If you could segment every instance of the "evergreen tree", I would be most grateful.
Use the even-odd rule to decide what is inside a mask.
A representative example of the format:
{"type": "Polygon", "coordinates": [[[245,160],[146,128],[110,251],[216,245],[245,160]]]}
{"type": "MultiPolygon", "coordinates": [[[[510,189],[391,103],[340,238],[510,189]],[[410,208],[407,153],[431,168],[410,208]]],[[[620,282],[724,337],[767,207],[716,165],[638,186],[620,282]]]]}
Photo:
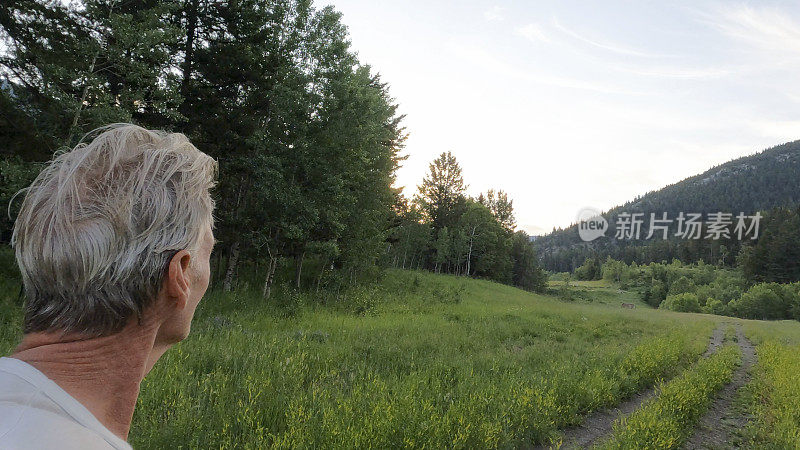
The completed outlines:
{"type": "Polygon", "coordinates": [[[465,193],[466,187],[462,174],[462,170],[455,157],[449,152],[444,152],[429,165],[429,172],[418,187],[419,195],[416,200],[424,211],[430,224],[436,232],[447,226],[453,226],[463,211],[466,199],[465,193]]]}
{"type": "Polygon", "coordinates": [[[518,231],[512,236],[511,258],[513,262],[512,273],[512,282],[514,285],[530,291],[541,292],[546,288],[547,276],[539,266],[534,247],[528,235],[523,231],[518,231]]]}
{"type": "Polygon", "coordinates": [[[800,208],[776,208],[766,213],[761,225],[761,234],[754,245],[743,246],[738,258],[738,262],[746,279],[751,283],[762,282],[776,282],[783,283],[800,281],[800,208]]]}

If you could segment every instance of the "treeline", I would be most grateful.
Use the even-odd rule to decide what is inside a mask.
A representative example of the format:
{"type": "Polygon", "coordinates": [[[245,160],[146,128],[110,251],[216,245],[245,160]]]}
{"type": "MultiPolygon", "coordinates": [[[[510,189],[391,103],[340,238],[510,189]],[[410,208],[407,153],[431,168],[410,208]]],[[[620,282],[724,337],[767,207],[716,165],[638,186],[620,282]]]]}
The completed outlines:
{"type": "MultiPolygon", "coordinates": [[[[230,289],[239,267],[258,260],[264,295],[268,295],[277,269],[291,267],[292,284],[311,283],[333,270],[351,279],[374,265],[383,251],[397,193],[392,187],[404,138],[401,120],[385,83],[350,50],[347,31],[339,14],[330,7],[318,9],[306,0],[151,0],[147,1],[89,0],[68,3],[57,0],[10,0],[0,5],[0,29],[4,47],[0,67],[0,150],[3,156],[1,185],[4,211],[13,192],[26,185],[55,151],[75,145],[85,132],[112,122],[131,122],[150,128],[184,132],[198,148],[220,161],[217,197],[217,277],[230,289]],[[314,277],[305,276],[302,270],[306,260],[314,261],[314,277]]],[[[8,242],[11,222],[3,221],[2,240],[8,242]]]]}
{"type": "Polygon", "coordinates": [[[426,268],[436,272],[485,278],[535,291],[544,290],[547,276],[541,269],[529,236],[523,231],[515,231],[516,224],[512,202],[505,192],[492,190],[475,198],[467,196],[462,170],[456,159],[449,151],[442,154],[431,163],[427,174],[418,188],[419,194],[410,200],[400,196],[396,210],[396,222],[391,231],[389,257],[393,266],[403,268],[426,268]]]}
{"type": "Polygon", "coordinates": [[[619,283],[624,287],[638,287],[641,291],[643,300],[651,306],[686,312],[701,312],[755,319],[791,319],[800,320],[800,207],[779,207],[766,212],[762,221],[759,239],[743,243],[734,259],[735,263],[728,267],[720,261],[715,264],[707,264],[701,259],[696,263],[686,265],[676,258],[670,262],[639,264],[635,261],[628,263],[608,257],[604,262],[597,257],[589,257],[574,273],[580,279],[605,279],[619,283]]]}
{"type": "MultiPolygon", "coordinates": [[[[730,251],[723,243],[711,244],[720,241],[700,240],[690,240],[685,242],[696,242],[698,246],[707,245],[710,250],[715,250],[718,258],[711,260],[714,265],[721,267],[738,268],[747,283],[768,282],[786,283],[800,281],[800,207],[778,207],[764,213],[759,226],[759,235],[757,239],[744,239],[737,247],[739,252],[730,251]]],[[[574,272],[579,279],[597,279],[601,277],[603,261],[597,252],[587,258],[574,272]]],[[[653,261],[647,257],[639,258],[635,257],[646,253],[633,256],[632,260],[618,259],[629,264],[648,264],[653,261]]],[[[683,260],[675,255],[665,253],[660,255],[660,262],[683,260]]],[[[704,258],[698,258],[697,263],[704,263],[704,258]]],[[[653,251],[651,246],[641,249],[653,251]]],[[[615,259],[607,255],[608,260],[615,259]]],[[[650,257],[657,254],[650,253],[650,257]]]]}
{"type": "Polygon", "coordinates": [[[423,191],[419,202],[405,200],[393,185],[405,136],[395,103],[378,74],[355,57],[339,13],[330,7],[316,9],[310,0],[150,0],[133,2],[121,0],[11,0],[0,3],[0,210],[12,212],[0,219],[0,243],[8,243],[18,202],[10,202],[13,195],[30,182],[54,152],[75,146],[88,131],[112,122],[132,122],[145,127],[185,133],[201,150],[220,161],[216,219],[218,244],[213,276],[227,290],[244,278],[257,284],[267,298],[276,280],[296,286],[334,286],[375,275],[377,266],[390,264],[493,279],[535,289],[544,282],[525,235],[516,233],[500,210],[512,204],[501,194],[474,200],[463,196],[463,189],[450,192],[423,191]]]}
{"type": "Polygon", "coordinates": [[[627,244],[623,241],[613,242],[603,246],[591,246],[587,243],[577,244],[565,249],[545,254],[542,259],[544,267],[553,267],[555,272],[564,272],[576,270],[587,270],[606,258],[616,259],[630,264],[634,262],[641,264],[670,261],[676,259],[689,263],[704,262],[723,267],[740,268],[749,282],[764,281],[787,282],[800,280],[800,206],[782,206],[758,213],[762,216],[759,222],[757,239],[751,239],[752,235],[747,235],[740,242],[734,232],[729,238],[714,239],[655,239],[645,245],[627,244]]]}
{"type": "Polygon", "coordinates": [[[685,264],[676,259],[669,263],[630,264],[609,258],[600,264],[596,259],[590,259],[574,273],[580,279],[602,279],[617,283],[624,289],[634,289],[640,291],[643,301],[654,307],[684,312],[698,312],[764,320],[787,319],[800,320],[800,281],[780,283],[776,282],[759,282],[747,281],[740,270],[723,268],[703,263],[685,264]]]}
{"type": "MultiPolygon", "coordinates": [[[[644,213],[645,222],[642,227],[642,237],[647,236],[650,213],[655,213],[659,219],[666,212],[669,219],[675,219],[679,213],[699,213],[706,217],[708,213],[724,212],[736,215],[742,212],[748,214],[800,203],[800,140],[768,149],[757,154],[734,160],[659,190],[650,192],[604,214],[612,230],[621,213],[644,213]]],[[[737,239],[679,239],[675,237],[678,223],[672,222],[669,231],[670,240],[662,240],[658,231],[655,239],[623,240],[615,239],[613,231],[609,231],[606,237],[588,243],[581,240],[575,225],[562,229],[554,229],[552,233],[537,239],[536,243],[545,269],[556,272],[573,271],[584,263],[587,258],[598,257],[603,260],[607,257],[624,261],[629,264],[634,261],[640,264],[653,262],[670,261],[676,258],[687,263],[701,261],[733,267],[737,264],[737,256],[741,250],[741,242],[737,239]]]]}

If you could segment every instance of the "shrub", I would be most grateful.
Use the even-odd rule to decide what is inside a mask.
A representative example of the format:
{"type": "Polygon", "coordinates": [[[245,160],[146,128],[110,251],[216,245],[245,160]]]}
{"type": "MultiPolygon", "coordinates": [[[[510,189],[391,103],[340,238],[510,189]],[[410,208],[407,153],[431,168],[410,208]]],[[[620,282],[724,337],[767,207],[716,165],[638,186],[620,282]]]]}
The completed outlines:
{"type": "Polygon", "coordinates": [[[800,320],[800,282],[797,282],[783,285],[783,295],[784,301],[788,304],[789,312],[789,317],[795,320],[800,320]]]}
{"type": "Polygon", "coordinates": [[[705,306],[709,300],[714,297],[713,292],[713,287],[710,285],[698,285],[694,292],[697,296],[699,302],[701,306],[705,306]]]}
{"type": "Polygon", "coordinates": [[[744,294],[739,299],[732,301],[729,305],[732,312],[739,317],[751,319],[781,319],[789,317],[790,301],[785,296],[786,293],[781,285],[774,283],[761,283],[753,286],[744,294]]]}
{"type": "Polygon", "coordinates": [[[670,295],[662,303],[660,307],[666,309],[682,312],[700,312],[701,310],[700,304],[697,295],[692,293],[680,293],[682,294],[670,295]]]}
{"type": "Polygon", "coordinates": [[[8,279],[19,280],[20,276],[13,249],[8,246],[0,244],[0,277],[8,279]]]}
{"type": "Polygon", "coordinates": [[[695,288],[694,282],[684,275],[679,278],[673,282],[670,286],[669,291],[669,295],[678,294],[689,293],[694,292],[695,288]]]}
{"type": "Polygon", "coordinates": [[[602,279],[603,275],[603,269],[601,263],[597,259],[593,258],[588,258],[583,264],[575,270],[575,275],[577,279],[582,280],[597,280],[602,279]]]}
{"type": "Polygon", "coordinates": [[[723,315],[727,314],[727,308],[725,304],[719,300],[711,298],[713,299],[707,300],[706,304],[702,308],[702,312],[710,314],[723,315]]]}

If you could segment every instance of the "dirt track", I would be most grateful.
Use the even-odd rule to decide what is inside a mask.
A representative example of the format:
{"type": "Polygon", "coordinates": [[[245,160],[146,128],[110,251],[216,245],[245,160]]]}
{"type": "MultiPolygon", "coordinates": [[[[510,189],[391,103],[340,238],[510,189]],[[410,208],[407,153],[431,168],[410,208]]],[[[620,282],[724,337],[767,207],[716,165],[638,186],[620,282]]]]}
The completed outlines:
{"type": "Polygon", "coordinates": [[[747,417],[733,405],[739,389],[746,385],[750,378],[749,370],[756,360],[755,350],[753,346],[745,336],[739,324],[735,324],[736,330],[737,342],[742,351],[742,365],[735,371],[731,382],[720,391],[706,414],[701,421],[690,440],[685,444],[684,449],[705,449],[738,448],[736,444],[732,441],[736,431],[746,425],[747,417]]]}
{"type": "MultiPolygon", "coordinates": [[[[581,424],[564,430],[563,444],[560,448],[565,449],[586,448],[599,443],[611,433],[614,422],[619,418],[631,413],[640,407],[643,402],[655,395],[655,389],[651,388],[645,391],[636,394],[632,397],[615,406],[590,413],[581,424]]],[[[715,352],[723,343],[725,330],[730,323],[721,323],[713,332],[706,351],[702,357],[707,357],[715,352]]],[[[742,336],[738,339],[741,345],[747,340],[737,326],[737,336],[742,336]]],[[[537,446],[536,449],[556,448],[551,446],[537,446]]],[[[740,370],[744,368],[746,373],[745,363],[734,376],[734,381],[740,370]]],[[[745,347],[742,352],[746,355],[745,347]]],[[[713,405],[709,411],[714,409],[713,405]]],[[[734,384],[733,380],[730,384],[734,384]]]]}

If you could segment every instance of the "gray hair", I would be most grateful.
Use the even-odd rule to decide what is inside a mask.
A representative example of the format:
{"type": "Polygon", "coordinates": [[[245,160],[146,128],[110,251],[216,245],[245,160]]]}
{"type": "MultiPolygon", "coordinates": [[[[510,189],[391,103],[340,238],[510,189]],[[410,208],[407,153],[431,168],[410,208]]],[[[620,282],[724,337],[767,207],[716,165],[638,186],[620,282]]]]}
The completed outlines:
{"type": "Polygon", "coordinates": [[[150,130],[128,124],[114,124],[91,132],[99,134],[88,144],[82,143],[69,151],[56,156],[25,191],[25,197],[15,224],[12,239],[26,294],[24,332],[57,331],[104,335],[119,331],[134,315],[140,319],[145,308],[154,300],[160,289],[168,262],[180,250],[196,251],[206,224],[212,224],[214,203],[209,192],[216,180],[217,162],[193,146],[184,135],[150,130]]]}

